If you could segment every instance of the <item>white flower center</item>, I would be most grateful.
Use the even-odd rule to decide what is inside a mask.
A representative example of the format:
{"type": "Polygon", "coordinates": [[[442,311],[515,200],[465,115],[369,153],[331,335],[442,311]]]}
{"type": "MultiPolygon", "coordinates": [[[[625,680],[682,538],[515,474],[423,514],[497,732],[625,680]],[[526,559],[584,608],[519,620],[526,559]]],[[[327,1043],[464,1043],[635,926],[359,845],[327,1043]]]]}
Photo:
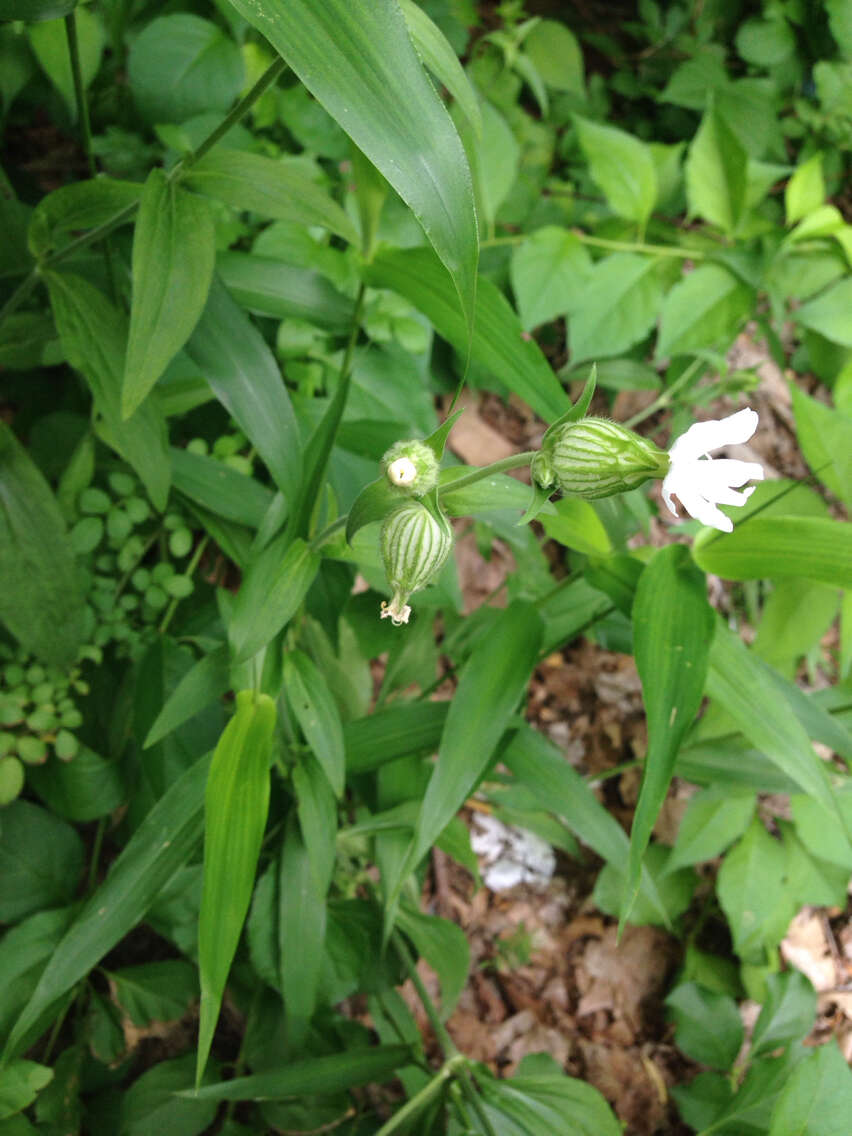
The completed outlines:
{"type": "Polygon", "coordinates": [[[401,457],[390,463],[387,469],[387,476],[392,483],[400,487],[406,487],[411,485],[415,480],[417,476],[417,469],[413,462],[407,457],[401,457]]]}

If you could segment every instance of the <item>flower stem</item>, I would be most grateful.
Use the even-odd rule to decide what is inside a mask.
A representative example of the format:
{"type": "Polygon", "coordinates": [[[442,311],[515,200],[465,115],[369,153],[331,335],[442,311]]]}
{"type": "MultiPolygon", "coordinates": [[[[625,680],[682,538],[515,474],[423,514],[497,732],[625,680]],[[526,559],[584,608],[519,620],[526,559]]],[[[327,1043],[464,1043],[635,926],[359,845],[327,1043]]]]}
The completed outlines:
{"type": "Polygon", "coordinates": [[[671,385],[665,390],[646,408],[622,423],[625,427],[632,428],[652,415],[670,404],[674,397],[693,377],[699,368],[704,365],[704,361],[696,358],[671,385]]]}
{"type": "Polygon", "coordinates": [[[441,494],[449,494],[456,490],[498,473],[527,465],[538,451],[526,451],[505,458],[484,467],[474,468],[470,472],[455,479],[444,482],[440,487],[441,494]]]}
{"type": "MultiPolygon", "coordinates": [[[[704,251],[679,247],[645,243],[641,241],[622,241],[599,237],[586,233],[579,229],[569,230],[581,243],[613,251],[634,252],[655,255],[697,260],[703,259],[708,255],[704,251]]],[[[515,234],[506,236],[488,238],[481,242],[481,248],[495,247],[520,244],[529,234],[515,234]]]]}
{"type": "Polygon", "coordinates": [[[448,1059],[434,1077],[400,1109],[377,1131],[376,1136],[388,1136],[408,1127],[409,1122],[415,1117],[437,1097],[467,1059],[462,1055],[457,1053],[448,1059]]]}
{"type": "Polygon", "coordinates": [[[82,138],[82,143],[90,175],[93,178],[97,173],[92,150],[92,141],[90,119],[83,81],[75,12],[71,11],[64,17],[65,29],[75,93],[75,97],[82,138]]]}

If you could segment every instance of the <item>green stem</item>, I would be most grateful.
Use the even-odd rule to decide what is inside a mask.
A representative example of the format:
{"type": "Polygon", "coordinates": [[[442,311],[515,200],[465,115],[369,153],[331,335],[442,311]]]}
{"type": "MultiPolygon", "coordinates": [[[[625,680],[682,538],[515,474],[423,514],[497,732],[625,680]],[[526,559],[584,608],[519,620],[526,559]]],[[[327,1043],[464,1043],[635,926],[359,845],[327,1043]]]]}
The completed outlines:
{"type": "Polygon", "coordinates": [[[34,267],[9,298],[0,311],[0,324],[18,308],[35,288],[40,278],[39,268],[34,267]]]}
{"type": "Polygon", "coordinates": [[[400,1109],[376,1132],[376,1136],[388,1136],[407,1127],[408,1123],[424,1109],[442,1092],[447,1084],[466,1061],[463,1055],[457,1053],[450,1057],[433,1078],[400,1109]]]}
{"type": "Polygon", "coordinates": [[[673,383],[646,408],[630,418],[621,424],[628,428],[632,428],[652,415],[670,404],[674,397],[693,377],[697,371],[705,363],[700,359],[695,359],[673,383]]]}
{"type": "Polygon", "coordinates": [[[475,1112],[484,1132],[489,1136],[498,1136],[484,1109],[480,1097],[468,1067],[461,1067],[457,1073],[456,1078],[469,1102],[475,1112]]]}
{"type": "Polygon", "coordinates": [[[96,828],[95,836],[89,868],[87,883],[87,890],[90,894],[94,890],[97,878],[97,873],[103,841],[108,822],[107,817],[101,817],[96,828]]]}
{"type": "MultiPolygon", "coordinates": [[[[703,259],[708,255],[700,250],[637,242],[621,241],[593,236],[577,229],[572,229],[571,232],[581,243],[614,251],[633,252],[695,260],[703,259]]],[[[529,234],[517,234],[487,239],[481,242],[481,248],[495,247],[520,244],[529,234]]]]}
{"type": "Polygon", "coordinates": [[[407,970],[410,978],[417,992],[444,1056],[449,1061],[452,1057],[459,1057],[459,1051],[441,1020],[436,1008],[428,993],[416,967],[416,963],[409,950],[402,936],[398,931],[393,931],[392,936],[392,941],[396,951],[407,970]]]}
{"type": "Polygon", "coordinates": [[[65,28],[75,93],[75,97],[82,138],[82,143],[90,175],[93,178],[97,172],[92,151],[92,141],[90,119],[83,81],[78,40],[75,11],[71,11],[64,18],[65,28]]]}
{"type": "Polygon", "coordinates": [[[538,451],[526,451],[505,458],[486,466],[473,469],[468,473],[455,479],[444,482],[440,487],[442,494],[449,494],[461,488],[503,471],[521,467],[527,465],[538,451]]]}
{"type": "Polygon", "coordinates": [[[311,540],[310,545],[311,549],[316,550],[333,535],[341,529],[345,527],[348,521],[348,513],[338,518],[331,523],[311,540]]]}
{"type": "Polygon", "coordinates": [[[204,139],[196,150],[179,161],[169,174],[171,179],[178,178],[212,149],[218,142],[234,125],[240,121],[255,102],[279,76],[287,64],[279,56],[267,68],[252,87],[240,100],[216,128],[204,139]]]}
{"type": "MultiPolygon", "coordinates": [[[[188,565],[184,575],[191,578],[197,568],[199,563],[209,541],[209,536],[205,535],[200,542],[188,565]]],[[[179,602],[179,597],[175,596],[172,599],[165,613],[158,629],[159,634],[164,634],[170,623],[179,602]]]]}

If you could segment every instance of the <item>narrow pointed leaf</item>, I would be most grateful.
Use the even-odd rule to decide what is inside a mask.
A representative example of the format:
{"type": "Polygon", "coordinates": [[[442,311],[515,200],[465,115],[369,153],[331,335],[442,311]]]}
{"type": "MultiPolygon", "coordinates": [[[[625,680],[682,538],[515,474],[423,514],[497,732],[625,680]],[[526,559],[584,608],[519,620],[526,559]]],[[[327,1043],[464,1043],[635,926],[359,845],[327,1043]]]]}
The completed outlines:
{"type": "Polygon", "coordinates": [[[482,117],[477,96],[453,48],[440,29],[419,5],[412,0],[400,0],[401,5],[412,41],[423,63],[438,81],[452,95],[476,136],[480,138],[482,131],[482,117]]]}
{"type": "Polygon", "coordinates": [[[478,237],[471,177],[465,152],[447,111],[423,69],[410,39],[403,14],[395,0],[326,0],[319,5],[309,0],[268,0],[262,6],[250,0],[230,0],[233,7],[269,39],[305,85],[409,205],[454,281],[469,333],[473,319],[478,253],[478,237]]]}
{"type": "Polygon", "coordinates": [[[196,1083],[200,1082],[208,1057],[227,978],[249,906],[268,809],[270,751],[276,716],[274,701],[266,696],[244,691],[237,695],[237,711],[222,734],[211,763],[205,795],[205,827],[204,868],[199,925],[199,961],[201,984],[201,1001],[196,1083]]]}
{"type": "Polygon", "coordinates": [[[312,754],[302,754],[292,770],[293,784],[296,794],[299,825],[312,869],[317,896],[324,897],[328,892],[336,858],[337,816],[337,800],[326,775],[312,754]]]}
{"type": "Polygon", "coordinates": [[[543,630],[540,618],[532,605],[516,601],[500,614],[488,636],[473,652],[465,667],[447,716],[437,760],[423,801],[414,839],[411,860],[412,866],[420,859],[461,806],[486,768],[502,735],[524,692],[537,659],[543,630]]]}
{"type": "Polygon", "coordinates": [[[229,627],[229,638],[236,657],[234,662],[241,662],[251,657],[274,638],[299,608],[318,570],[321,558],[309,545],[298,538],[287,547],[288,537],[284,534],[265,547],[248,569],[245,575],[234,605],[233,617],[229,627]]]}
{"type": "Polygon", "coordinates": [[[279,928],[280,985],[284,997],[288,1028],[288,1041],[295,1047],[301,1045],[315,1008],[323,959],[327,914],[326,899],[317,890],[314,870],[307,847],[301,835],[295,814],[290,814],[279,864],[279,928]]]}
{"type": "Polygon", "coordinates": [[[74,367],[82,373],[89,384],[100,419],[97,423],[97,431],[105,442],[119,453],[138,473],[156,509],[165,510],[171,478],[165,419],[149,400],[126,421],[121,412],[121,388],[127,339],[127,322],[123,314],[109,302],[100,291],[83,278],[68,273],[46,272],[42,275],[48,288],[54,316],[66,356],[74,367]]]}
{"type": "Polygon", "coordinates": [[[141,404],[172,358],[188,339],[203,310],[212,278],[215,255],[215,239],[213,213],[208,202],[172,183],[161,169],[155,168],[149,175],[143,191],[134,235],[132,265],[133,295],[122,392],[122,413],[126,419],[141,404]]]}
{"type": "Polygon", "coordinates": [[[707,672],[710,645],[714,626],[712,610],[707,600],[704,575],[692,565],[687,548],[674,544],[657,552],[639,579],[633,607],[634,648],[637,668],[641,679],[648,726],[648,743],[639,798],[632,828],[625,904],[622,923],[628,916],[639,887],[642,858],[667,791],[680,745],[701,704],[707,672]]]}
{"type": "Polygon", "coordinates": [[[191,167],[183,180],[201,192],[225,202],[236,209],[256,213],[264,217],[293,222],[308,227],[321,226],[355,244],[358,240],[358,230],[343,209],[306,173],[303,164],[291,158],[274,159],[248,151],[215,149],[191,167]]]}
{"type": "MultiPolygon", "coordinates": [[[[506,298],[492,282],[483,277],[478,285],[473,335],[470,345],[471,358],[488,370],[510,390],[520,395],[543,418],[552,422],[570,408],[570,402],[536,342],[523,329],[519,319],[506,298]]],[[[428,248],[382,250],[365,270],[365,278],[370,285],[395,290],[427,316],[439,334],[464,357],[468,351],[468,329],[458,310],[450,278],[438,259],[428,248]]]]}
{"type": "Polygon", "coordinates": [[[821,517],[785,517],[753,516],[729,534],[719,535],[708,530],[708,538],[696,542],[693,552],[696,563],[705,571],[736,580],[797,576],[845,588],[852,587],[852,526],[837,520],[821,517]]]}
{"type": "Polygon", "coordinates": [[[209,768],[209,756],[199,759],[173,784],[147,815],[112,866],[106,879],[87,902],[54,951],[32,995],[15,1024],[6,1043],[4,1058],[27,1049],[52,1006],[98,963],[144,916],[161,889],[186,862],[197,846],[203,831],[203,790],[209,768]]]}
{"type": "Polygon", "coordinates": [[[279,488],[290,503],[294,498],[301,479],[301,449],[299,432],[288,393],[272,353],[260,333],[234,301],[222,283],[214,278],[204,311],[187,346],[188,353],[200,369],[217,398],[237,423],[257,450],[279,488]]]}
{"type": "Polygon", "coordinates": [[[144,742],[144,749],[154,745],[217,699],[229,689],[230,681],[228,649],[224,644],[200,658],[183,677],[167,699],[152,725],[144,742]]]}
{"type": "Polygon", "coordinates": [[[350,543],[357,532],[365,525],[382,520],[391,510],[403,502],[404,498],[398,489],[391,484],[386,476],[382,475],[363,489],[355,500],[348,514],[346,529],[346,539],[350,543]]]}
{"type": "Polygon", "coordinates": [[[301,651],[296,650],[286,653],[284,660],[284,684],[288,701],[305,736],[337,797],[342,796],[345,776],[345,756],[342,725],[336,703],[324,677],[312,659],[301,651]]]}

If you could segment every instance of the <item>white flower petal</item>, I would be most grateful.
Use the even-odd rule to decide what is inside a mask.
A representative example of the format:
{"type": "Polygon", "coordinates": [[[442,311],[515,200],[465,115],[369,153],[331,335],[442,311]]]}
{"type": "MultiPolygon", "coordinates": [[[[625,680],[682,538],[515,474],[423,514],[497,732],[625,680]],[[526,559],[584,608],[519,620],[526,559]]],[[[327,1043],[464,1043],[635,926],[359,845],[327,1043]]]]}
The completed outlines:
{"type": "Polygon", "coordinates": [[[733,532],[733,522],[712,503],[703,496],[693,486],[687,485],[678,488],[677,494],[683,506],[689,514],[703,524],[725,532],[733,532]]]}
{"type": "Polygon", "coordinates": [[[672,494],[676,491],[676,485],[677,475],[673,467],[663,480],[661,489],[663,498],[668,508],[673,515],[677,517],[679,514],[677,509],[673,502],[672,494]]]}
{"type": "Polygon", "coordinates": [[[696,423],[677,439],[669,451],[672,462],[695,459],[723,446],[743,443],[752,437],[758,425],[758,415],[753,409],[746,408],[722,419],[696,423]]]}
{"type": "Polygon", "coordinates": [[[763,468],[759,464],[731,459],[714,459],[700,461],[690,464],[696,471],[694,475],[706,493],[712,496],[717,487],[739,487],[751,480],[762,480],[764,476],[763,468]]]}

